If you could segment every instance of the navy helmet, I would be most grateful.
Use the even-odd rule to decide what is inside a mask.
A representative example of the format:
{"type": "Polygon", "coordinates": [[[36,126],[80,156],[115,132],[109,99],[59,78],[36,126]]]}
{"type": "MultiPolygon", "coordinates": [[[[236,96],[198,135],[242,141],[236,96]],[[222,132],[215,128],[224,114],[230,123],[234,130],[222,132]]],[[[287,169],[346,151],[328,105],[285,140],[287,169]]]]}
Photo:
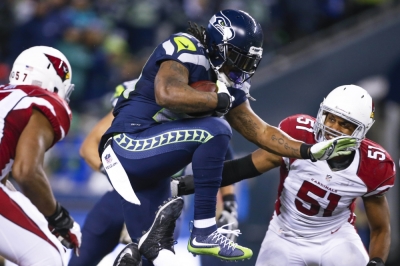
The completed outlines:
{"type": "Polygon", "coordinates": [[[229,74],[229,79],[236,84],[240,84],[251,77],[255,72],[262,58],[263,32],[260,24],[246,12],[238,10],[222,10],[215,14],[210,20],[206,30],[206,41],[210,62],[213,68],[217,72],[225,63],[233,69],[229,74]]]}

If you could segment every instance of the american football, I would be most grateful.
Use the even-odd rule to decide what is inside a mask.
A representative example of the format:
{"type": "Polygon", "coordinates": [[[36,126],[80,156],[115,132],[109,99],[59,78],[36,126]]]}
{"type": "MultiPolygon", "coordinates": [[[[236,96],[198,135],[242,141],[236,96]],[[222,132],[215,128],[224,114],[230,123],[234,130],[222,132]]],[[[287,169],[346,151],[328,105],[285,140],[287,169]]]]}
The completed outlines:
{"type": "Polygon", "coordinates": [[[217,88],[216,83],[215,83],[211,81],[205,80],[201,80],[203,81],[198,81],[191,84],[189,85],[193,88],[200,91],[209,92],[216,92],[217,90],[217,88]]]}

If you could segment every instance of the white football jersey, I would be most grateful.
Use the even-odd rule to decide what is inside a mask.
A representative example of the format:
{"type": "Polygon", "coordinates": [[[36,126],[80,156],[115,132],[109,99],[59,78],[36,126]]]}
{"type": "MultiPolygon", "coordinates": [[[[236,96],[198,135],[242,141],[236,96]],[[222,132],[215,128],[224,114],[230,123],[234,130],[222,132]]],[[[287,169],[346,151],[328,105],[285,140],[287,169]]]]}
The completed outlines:
{"type": "MultiPolygon", "coordinates": [[[[275,205],[275,211],[273,219],[278,219],[277,221],[283,230],[291,231],[300,236],[307,237],[313,237],[329,231],[333,232],[346,222],[354,224],[355,220],[354,210],[356,197],[365,197],[383,193],[393,186],[395,177],[395,166],[389,154],[379,145],[365,138],[356,152],[351,164],[343,170],[333,171],[326,161],[317,161],[283,158],[284,163],[280,170],[280,183],[278,193],[278,198],[275,205]]],[[[294,138],[311,144],[315,143],[313,130],[314,118],[307,115],[296,115],[287,118],[280,123],[280,128],[294,138]]]]}

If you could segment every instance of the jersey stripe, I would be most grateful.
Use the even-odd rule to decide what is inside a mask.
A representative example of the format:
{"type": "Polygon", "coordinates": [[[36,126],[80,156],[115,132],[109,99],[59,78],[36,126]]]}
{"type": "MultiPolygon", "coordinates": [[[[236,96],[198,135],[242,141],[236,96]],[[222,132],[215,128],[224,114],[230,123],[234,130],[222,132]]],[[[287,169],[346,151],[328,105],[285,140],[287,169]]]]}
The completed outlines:
{"type": "Polygon", "coordinates": [[[0,91],[0,93],[10,93],[0,101],[0,111],[1,109],[0,116],[0,143],[4,133],[5,120],[9,112],[13,110],[13,109],[18,103],[22,98],[26,96],[26,93],[20,90],[9,90],[5,91],[0,91]]]}

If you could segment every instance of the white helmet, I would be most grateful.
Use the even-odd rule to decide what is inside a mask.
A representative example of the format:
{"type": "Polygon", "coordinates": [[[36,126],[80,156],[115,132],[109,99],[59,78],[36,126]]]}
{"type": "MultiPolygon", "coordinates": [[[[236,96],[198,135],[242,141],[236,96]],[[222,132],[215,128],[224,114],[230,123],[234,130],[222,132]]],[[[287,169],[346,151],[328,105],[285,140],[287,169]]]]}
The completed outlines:
{"type": "Polygon", "coordinates": [[[357,127],[351,135],[356,138],[359,146],[362,141],[374,122],[374,114],[375,108],[371,97],[365,89],[355,85],[343,85],[345,86],[340,86],[331,91],[321,104],[314,127],[315,138],[317,142],[325,140],[325,133],[327,132],[334,136],[342,136],[344,134],[328,127],[324,126],[326,114],[330,113],[340,117],[356,125],[357,127]]]}
{"type": "Polygon", "coordinates": [[[69,97],[74,88],[74,84],[71,84],[72,74],[71,67],[66,57],[58,50],[51,47],[43,46],[36,46],[25,50],[18,56],[14,62],[9,78],[10,82],[9,83],[13,85],[33,85],[38,86],[49,91],[57,93],[60,97],[64,99],[68,102],[69,101],[69,97]]]}

